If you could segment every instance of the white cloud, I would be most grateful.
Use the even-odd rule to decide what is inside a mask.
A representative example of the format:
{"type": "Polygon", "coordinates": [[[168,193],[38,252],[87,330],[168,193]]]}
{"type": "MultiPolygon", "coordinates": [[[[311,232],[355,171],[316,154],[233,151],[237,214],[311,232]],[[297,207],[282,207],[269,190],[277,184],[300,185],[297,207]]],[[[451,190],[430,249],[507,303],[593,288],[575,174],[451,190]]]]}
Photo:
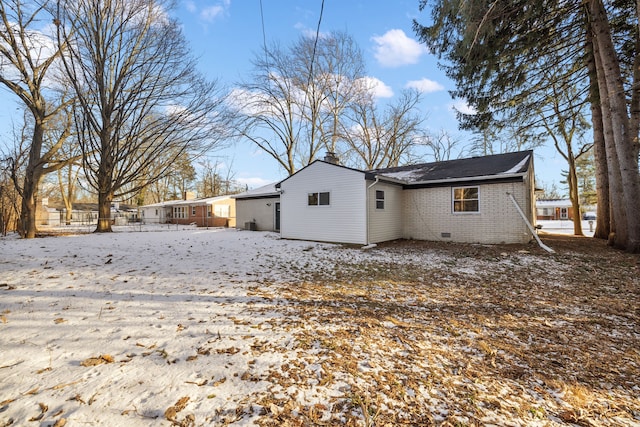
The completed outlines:
{"type": "Polygon", "coordinates": [[[222,15],[226,11],[222,5],[215,5],[203,9],[200,13],[200,18],[208,22],[211,22],[217,18],[217,17],[222,15]]]}
{"type": "Polygon", "coordinates": [[[386,67],[397,67],[405,65],[417,63],[421,55],[428,53],[427,48],[413,39],[406,36],[403,30],[397,29],[393,29],[386,32],[384,35],[372,37],[372,39],[376,45],[374,48],[374,55],[379,64],[386,67]]]}
{"type": "Polygon", "coordinates": [[[320,31],[321,32],[317,32],[317,29],[313,29],[308,27],[301,23],[296,23],[294,26],[295,29],[299,31],[307,38],[315,39],[317,34],[320,39],[327,38],[329,35],[329,33],[320,31]]]}
{"type": "Polygon", "coordinates": [[[374,97],[379,98],[389,98],[394,95],[393,91],[390,86],[387,85],[382,81],[374,77],[369,76],[359,79],[360,84],[361,84],[366,88],[373,93],[374,97]]]}
{"type": "MultiPolygon", "coordinates": [[[[218,18],[228,13],[229,9],[231,5],[231,0],[220,0],[216,4],[202,8],[198,14],[200,20],[207,22],[212,22],[218,18]]],[[[192,13],[198,13],[198,7],[196,3],[192,0],[187,0],[185,3],[187,10],[192,13]]]]}
{"type": "Polygon", "coordinates": [[[241,184],[246,185],[250,188],[258,188],[266,185],[271,183],[272,181],[267,180],[263,178],[257,177],[241,177],[236,180],[241,184]]]}
{"type": "Polygon", "coordinates": [[[441,91],[445,89],[444,86],[439,83],[426,78],[422,78],[424,79],[409,81],[406,85],[406,87],[415,89],[423,93],[431,93],[441,91]]]}
{"type": "Polygon", "coordinates": [[[195,13],[197,9],[197,8],[194,2],[192,1],[186,1],[185,4],[186,9],[191,13],[195,13]]]}
{"type": "Polygon", "coordinates": [[[474,115],[478,112],[473,107],[468,104],[465,100],[457,99],[451,104],[450,105],[450,109],[455,112],[459,112],[464,114],[473,115],[474,115]]]}

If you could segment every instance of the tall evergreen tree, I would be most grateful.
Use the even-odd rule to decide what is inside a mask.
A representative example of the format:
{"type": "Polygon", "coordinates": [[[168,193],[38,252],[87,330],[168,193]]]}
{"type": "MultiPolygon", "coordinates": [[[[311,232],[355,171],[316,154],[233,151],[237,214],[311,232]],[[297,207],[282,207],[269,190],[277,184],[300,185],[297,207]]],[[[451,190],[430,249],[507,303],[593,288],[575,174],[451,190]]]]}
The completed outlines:
{"type": "MultiPolygon", "coordinates": [[[[590,0],[586,2],[568,2],[557,0],[534,2],[523,0],[509,1],[469,0],[434,1],[421,0],[421,9],[431,5],[432,19],[430,26],[414,22],[414,27],[421,40],[446,61],[445,71],[458,85],[453,95],[466,99],[479,113],[460,117],[464,128],[485,130],[500,121],[526,118],[533,111],[541,111],[552,84],[568,82],[582,94],[582,99],[597,103],[594,94],[599,96],[602,121],[594,124],[595,139],[604,141],[604,150],[596,150],[597,162],[607,171],[611,213],[610,230],[616,233],[612,243],[633,252],[640,252],[640,216],[626,214],[640,211],[640,178],[638,173],[637,146],[631,135],[637,139],[637,129],[626,107],[625,93],[632,99],[640,87],[634,86],[636,75],[624,79],[626,67],[619,67],[622,59],[624,64],[637,60],[637,52],[631,50],[631,55],[622,56],[614,43],[607,15],[622,9],[629,10],[630,1],[622,0],[608,12],[600,0],[590,0]],[[589,54],[593,60],[595,73],[589,74],[589,54]]],[[[635,32],[626,30],[636,41],[638,32],[635,24],[635,32]]],[[[633,14],[637,25],[637,9],[633,14]]]]}

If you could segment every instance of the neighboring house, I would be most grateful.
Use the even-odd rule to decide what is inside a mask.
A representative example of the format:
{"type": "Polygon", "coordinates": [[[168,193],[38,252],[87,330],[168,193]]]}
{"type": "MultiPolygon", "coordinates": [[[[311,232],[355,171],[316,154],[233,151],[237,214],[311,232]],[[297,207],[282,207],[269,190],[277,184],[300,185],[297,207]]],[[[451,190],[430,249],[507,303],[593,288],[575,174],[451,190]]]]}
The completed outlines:
{"type": "Polygon", "coordinates": [[[541,199],[536,201],[536,218],[539,220],[573,220],[574,216],[574,212],[571,201],[568,199],[541,199]]]}
{"type": "Polygon", "coordinates": [[[236,220],[235,201],[231,196],[220,196],[208,198],[198,199],[175,200],[147,205],[141,207],[141,218],[144,223],[149,223],[194,224],[201,227],[235,227],[236,220]]]}
{"type": "Polygon", "coordinates": [[[232,196],[236,201],[236,206],[237,228],[264,231],[280,231],[280,192],[276,188],[276,183],[272,183],[256,189],[251,190],[232,196]]]}
{"type": "Polygon", "coordinates": [[[276,188],[280,190],[281,216],[280,232],[283,238],[359,244],[368,244],[403,238],[408,239],[487,243],[526,243],[534,236],[518,210],[518,206],[531,225],[535,224],[533,151],[519,152],[368,171],[363,171],[320,160],[314,162],[277,184],[276,188]]]}

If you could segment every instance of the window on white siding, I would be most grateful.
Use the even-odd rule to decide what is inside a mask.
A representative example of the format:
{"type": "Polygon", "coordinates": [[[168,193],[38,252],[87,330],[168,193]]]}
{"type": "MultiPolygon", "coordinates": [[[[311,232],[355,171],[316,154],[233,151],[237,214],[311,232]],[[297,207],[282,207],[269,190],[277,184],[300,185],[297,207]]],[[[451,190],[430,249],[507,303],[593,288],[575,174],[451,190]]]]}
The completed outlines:
{"type": "Polygon", "coordinates": [[[313,193],[308,193],[308,205],[311,206],[326,205],[330,205],[330,193],[328,192],[317,192],[313,193]]]}
{"type": "Polygon", "coordinates": [[[479,212],[479,187],[455,187],[453,190],[453,212],[458,213],[475,212],[479,212]]]}
{"type": "Polygon", "coordinates": [[[229,206],[227,205],[215,205],[214,208],[215,216],[218,217],[228,218],[229,216],[229,206]]]}
{"type": "Polygon", "coordinates": [[[385,203],[384,199],[385,195],[383,190],[376,190],[376,209],[384,209],[384,205],[385,203]]]}

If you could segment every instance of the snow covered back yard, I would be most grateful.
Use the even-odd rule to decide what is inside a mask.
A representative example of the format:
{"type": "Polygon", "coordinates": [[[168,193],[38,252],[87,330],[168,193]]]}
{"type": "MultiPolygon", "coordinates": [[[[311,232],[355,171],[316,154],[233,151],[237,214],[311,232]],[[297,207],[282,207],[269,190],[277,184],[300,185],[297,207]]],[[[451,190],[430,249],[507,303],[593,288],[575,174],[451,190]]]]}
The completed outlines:
{"type": "Polygon", "coordinates": [[[388,243],[371,249],[279,239],[277,234],[219,229],[174,228],[57,236],[32,239],[0,238],[0,426],[204,426],[217,425],[296,426],[319,425],[375,426],[420,425],[465,426],[485,425],[516,426],[640,426],[640,258],[607,248],[604,243],[592,239],[548,235],[543,241],[557,251],[552,255],[533,245],[484,246],[406,241],[388,243]]]}

